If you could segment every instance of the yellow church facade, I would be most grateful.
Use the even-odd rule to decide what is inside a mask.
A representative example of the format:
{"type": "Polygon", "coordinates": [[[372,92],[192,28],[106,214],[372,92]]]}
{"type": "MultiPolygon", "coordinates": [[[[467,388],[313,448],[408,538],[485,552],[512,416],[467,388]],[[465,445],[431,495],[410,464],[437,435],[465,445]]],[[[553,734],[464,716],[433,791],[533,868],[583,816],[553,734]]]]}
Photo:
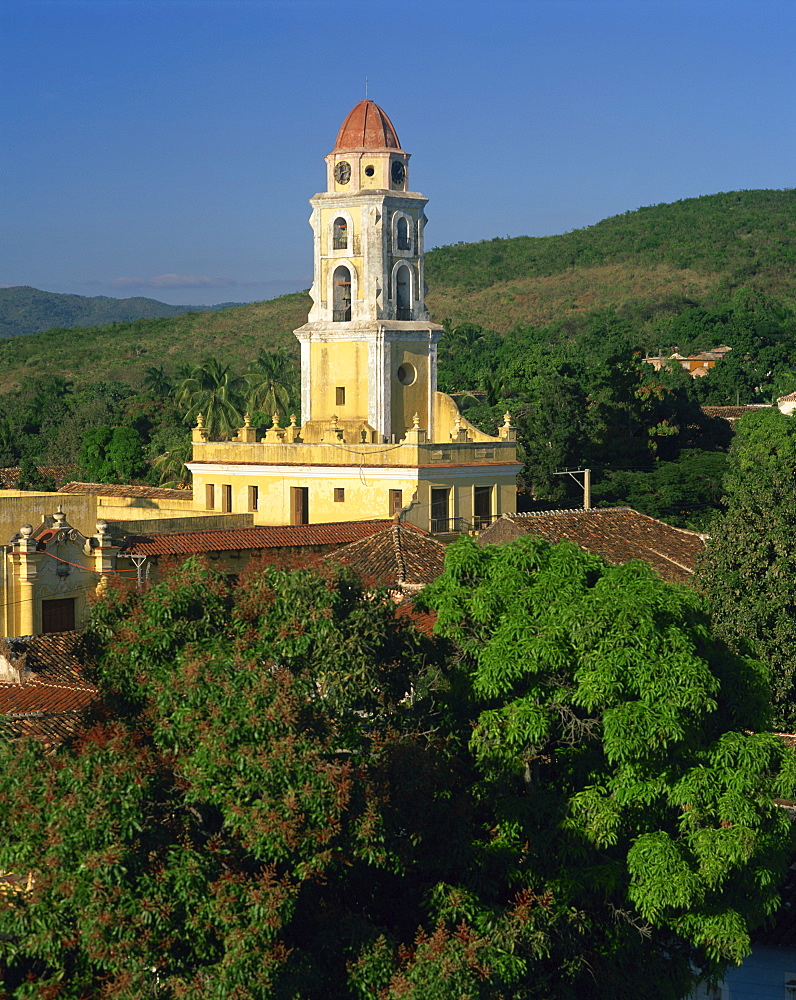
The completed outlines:
{"type": "Polygon", "coordinates": [[[230,441],[211,441],[202,423],[194,429],[191,470],[195,510],[253,513],[255,523],[275,525],[347,521],[390,516],[400,511],[403,518],[435,533],[484,527],[497,515],[515,510],[517,462],[515,436],[508,414],[497,438],[484,434],[464,419],[452,398],[437,390],[437,344],[443,328],[431,322],[424,301],[424,237],[426,197],[409,190],[408,155],[401,147],[390,119],[374,102],[362,101],[347,115],[327,160],[327,190],[311,198],[314,241],[314,273],[308,322],[294,332],[301,347],[301,424],[275,425],[260,439],[248,424],[230,441]]]}

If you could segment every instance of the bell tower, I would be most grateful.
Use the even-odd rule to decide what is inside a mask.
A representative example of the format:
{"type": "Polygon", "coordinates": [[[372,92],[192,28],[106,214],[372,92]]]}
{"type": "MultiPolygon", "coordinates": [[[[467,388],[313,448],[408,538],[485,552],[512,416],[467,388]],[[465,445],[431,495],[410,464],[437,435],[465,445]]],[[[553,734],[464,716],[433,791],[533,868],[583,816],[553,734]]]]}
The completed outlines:
{"type": "Polygon", "coordinates": [[[305,440],[320,439],[322,425],[335,416],[351,435],[371,443],[402,440],[412,427],[415,413],[433,441],[437,346],[443,328],[430,322],[424,299],[423,241],[427,198],[409,190],[409,154],[402,149],[394,126],[384,111],[372,101],[363,100],[345,118],[331,152],[326,157],[327,190],[311,198],[314,241],[314,274],[308,323],[294,332],[301,344],[302,372],[302,412],[305,440]]]}
{"type": "Polygon", "coordinates": [[[308,322],[294,332],[301,346],[302,422],[281,426],[278,413],[262,438],[248,420],[229,441],[212,441],[201,419],[193,431],[193,502],[200,510],[250,513],[256,524],[326,524],[398,517],[426,530],[445,534],[484,528],[500,513],[516,510],[516,432],[507,413],[496,437],[470,424],[451,396],[437,390],[437,343],[444,329],[430,321],[425,301],[423,246],[426,198],[409,190],[409,158],[384,110],[366,99],[355,106],[345,119],[326,161],[326,190],[311,199],[314,242],[314,273],[308,322]]]}

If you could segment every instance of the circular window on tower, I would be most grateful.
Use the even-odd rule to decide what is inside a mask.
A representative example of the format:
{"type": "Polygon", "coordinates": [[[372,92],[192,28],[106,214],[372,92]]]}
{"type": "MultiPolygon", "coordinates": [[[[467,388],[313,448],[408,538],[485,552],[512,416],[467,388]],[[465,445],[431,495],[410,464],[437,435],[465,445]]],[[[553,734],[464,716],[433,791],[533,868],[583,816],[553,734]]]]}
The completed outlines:
{"type": "Polygon", "coordinates": [[[417,380],[417,370],[411,363],[405,362],[398,368],[396,375],[400,383],[406,386],[412,385],[417,380]]]}
{"type": "Polygon", "coordinates": [[[351,167],[349,163],[345,161],[339,161],[335,166],[334,172],[335,180],[340,184],[348,184],[351,176],[351,167]]]}
{"type": "Polygon", "coordinates": [[[364,172],[367,177],[374,177],[375,169],[373,165],[366,165],[364,172]]]}

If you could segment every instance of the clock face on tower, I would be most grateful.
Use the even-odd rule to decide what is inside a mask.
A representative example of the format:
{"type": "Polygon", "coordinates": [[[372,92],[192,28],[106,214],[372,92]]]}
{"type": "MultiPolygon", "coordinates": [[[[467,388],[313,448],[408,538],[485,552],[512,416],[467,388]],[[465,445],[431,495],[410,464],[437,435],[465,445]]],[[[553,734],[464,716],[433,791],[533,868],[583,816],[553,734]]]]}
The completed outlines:
{"type": "Polygon", "coordinates": [[[404,182],[406,173],[404,164],[399,161],[393,161],[391,168],[391,178],[394,185],[401,186],[404,182]]]}
{"type": "Polygon", "coordinates": [[[339,161],[334,168],[334,177],[338,184],[345,184],[349,183],[351,175],[351,168],[349,163],[345,161],[339,161]]]}

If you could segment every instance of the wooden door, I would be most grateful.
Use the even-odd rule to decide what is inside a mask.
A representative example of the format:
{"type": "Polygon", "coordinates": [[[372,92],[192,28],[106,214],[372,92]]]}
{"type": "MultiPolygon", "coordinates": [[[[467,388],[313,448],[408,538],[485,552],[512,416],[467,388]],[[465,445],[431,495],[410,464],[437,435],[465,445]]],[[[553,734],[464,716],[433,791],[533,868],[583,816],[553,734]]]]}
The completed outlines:
{"type": "Polygon", "coordinates": [[[291,490],[291,524],[296,525],[309,524],[308,497],[308,488],[304,487],[293,487],[291,490]]]}
{"type": "Polygon", "coordinates": [[[477,531],[487,527],[491,522],[491,510],[492,488],[488,486],[474,486],[473,503],[474,527],[477,531]]]}
{"type": "Polygon", "coordinates": [[[67,631],[75,630],[75,615],[74,598],[62,598],[64,599],[42,600],[42,633],[48,633],[67,631]]]}
{"type": "Polygon", "coordinates": [[[432,488],[431,493],[431,533],[446,532],[451,530],[449,519],[449,489],[445,488],[432,488]]]}

